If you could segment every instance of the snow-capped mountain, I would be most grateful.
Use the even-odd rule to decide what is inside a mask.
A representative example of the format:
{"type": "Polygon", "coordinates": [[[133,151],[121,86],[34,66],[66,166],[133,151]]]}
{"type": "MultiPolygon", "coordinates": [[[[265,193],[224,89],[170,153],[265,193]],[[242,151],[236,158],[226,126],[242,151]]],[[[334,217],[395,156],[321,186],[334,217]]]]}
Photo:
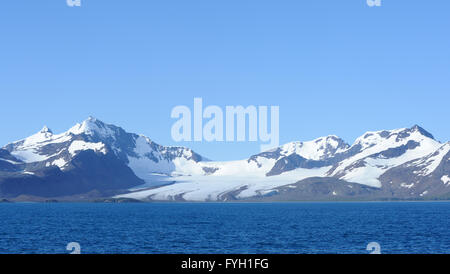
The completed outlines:
{"type": "Polygon", "coordinates": [[[339,178],[344,180],[368,185],[376,187],[381,187],[381,183],[378,178],[388,169],[405,163],[414,159],[419,159],[437,150],[442,145],[434,139],[433,136],[418,126],[415,126],[410,129],[403,129],[388,131],[369,132],[357,139],[355,143],[349,150],[353,149],[353,152],[343,160],[336,164],[333,168],[327,175],[339,178]]]}
{"type": "Polygon", "coordinates": [[[276,149],[255,155],[246,160],[227,162],[205,162],[199,163],[207,173],[200,175],[181,176],[176,180],[184,184],[175,184],[159,188],[139,191],[121,196],[130,198],[162,200],[194,200],[199,201],[210,200],[251,199],[257,197],[270,197],[271,200],[284,198],[295,199],[292,195],[285,195],[286,191],[294,192],[299,189],[298,182],[303,186],[310,185],[309,189],[297,194],[300,199],[315,199],[316,197],[303,195],[321,183],[326,181],[325,196],[323,192],[317,193],[320,197],[337,198],[347,198],[348,191],[342,191],[342,182],[348,182],[348,187],[355,197],[361,194],[370,195],[364,198],[415,198],[445,196],[450,192],[450,183],[446,183],[449,177],[448,156],[445,156],[447,144],[442,144],[435,140],[432,135],[418,126],[388,131],[367,132],[360,137],[350,146],[336,136],[323,137],[309,142],[295,142],[284,145],[276,149]],[[393,185],[385,187],[389,171],[401,170],[403,180],[396,189],[393,185]],[[424,190],[404,193],[408,181],[423,182],[424,190]],[[410,170],[405,170],[404,165],[410,162],[423,165],[410,170]],[[355,192],[356,188],[353,184],[369,187],[360,192],[355,192]],[[438,186],[429,185],[429,176],[437,178],[432,182],[438,186]],[[420,168],[428,173],[415,172],[420,168]],[[434,166],[443,166],[439,170],[434,166]],[[436,192],[430,190],[436,188],[436,192]]]}
{"type": "Polygon", "coordinates": [[[389,194],[393,194],[397,197],[441,197],[448,198],[450,186],[450,142],[443,144],[437,150],[423,157],[411,160],[401,165],[391,168],[381,175],[379,179],[382,184],[382,189],[389,194]]]}
{"type": "Polygon", "coordinates": [[[350,198],[379,199],[402,199],[450,197],[450,143],[442,144],[435,140],[432,135],[418,126],[388,131],[366,132],[351,145],[333,135],[306,142],[293,142],[239,161],[218,162],[210,161],[187,148],[161,146],[145,136],[127,132],[121,128],[91,117],[60,134],[55,134],[47,127],[27,138],[11,143],[0,149],[0,197],[16,197],[22,195],[46,197],[56,197],[80,195],[138,199],[142,200],[221,201],[243,199],[295,200],[300,199],[346,199],[350,198]]]}
{"type": "Polygon", "coordinates": [[[0,159],[0,168],[10,173],[0,175],[0,194],[7,196],[19,194],[48,196],[80,194],[84,191],[125,189],[139,185],[151,180],[153,174],[175,174],[190,166],[202,160],[201,156],[186,148],[176,147],[166,147],[159,145],[142,135],[128,133],[119,127],[107,124],[91,117],[61,134],[54,134],[49,128],[45,127],[37,133],[25,139],[8,144],[1,150],[0,159]],[[43,186],[36,189],[36,181],[42,182],[43,186]],[[68,189],[65,185],[73,181],[81,181],[80,183],[74,182],[68,189]]]}

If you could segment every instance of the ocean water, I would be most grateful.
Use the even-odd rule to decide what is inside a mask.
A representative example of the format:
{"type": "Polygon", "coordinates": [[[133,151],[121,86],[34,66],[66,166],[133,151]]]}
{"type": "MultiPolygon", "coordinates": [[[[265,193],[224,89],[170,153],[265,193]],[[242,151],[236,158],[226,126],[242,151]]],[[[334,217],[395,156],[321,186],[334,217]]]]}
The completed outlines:
{"type": "Polygon", "coordinates": [[[381,253],[450,253],[450,202],[384,202],[362,203],[329,203],[141,203],[119,204],[95,203],[28,203],[0,204],[0,253],[70,253],[65,248],[70,241],[80,243],[81,253],[170,253],[199,253],[203,254],[214,253],[226,254],[231,253],[286,253],[290,254],[319,253],[338,253],[367,254],[366,248],[369,242],[377,242],[381,247],[381,253]]]}

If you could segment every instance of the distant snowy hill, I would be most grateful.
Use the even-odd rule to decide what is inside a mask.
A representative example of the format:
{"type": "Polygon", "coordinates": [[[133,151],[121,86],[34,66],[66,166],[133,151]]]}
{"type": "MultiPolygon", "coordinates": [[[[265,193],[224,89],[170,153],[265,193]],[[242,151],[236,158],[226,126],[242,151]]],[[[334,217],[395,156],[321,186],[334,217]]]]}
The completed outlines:
{"type": "Polygon", "coordinates": [[[185,147],[165,147],[154,142],[146,136],[129,133],[121,128],[90,117],[62,134],[55,134],[46,127],[30,137],[11,143],[0,149],[0,197],[12,198],[23,197],[43,197],[47,198],[68,197],[113,197],[146,200],[205,201],[225,201],[243,199],[272,200],[401,199],[450,198],[450,143],[441,144],[419,126],[388,131],[366,132],[351,145],[333,135],[306,142],[293,142],[242,160],[225,162],[210,161],[185,147]]]}

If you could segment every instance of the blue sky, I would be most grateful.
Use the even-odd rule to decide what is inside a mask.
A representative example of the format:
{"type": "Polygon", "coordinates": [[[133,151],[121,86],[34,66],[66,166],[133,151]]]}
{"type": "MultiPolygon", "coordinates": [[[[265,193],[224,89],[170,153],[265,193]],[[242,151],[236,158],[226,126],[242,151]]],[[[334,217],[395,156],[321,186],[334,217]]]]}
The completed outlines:
{"type": "Polygon", "coordinates": [[[311,139],[330,134],[338,135],[350,143],[366,131],[407,127],[418,123],[442,141],[450,140],[449,112],[450,84],[450,1],[383,0],[381,7],[368,8],[364,0],[317,0],[313,1],[221,0],[122,1],[82,0],[82,6],[69,8],[64,0],[42,1],[26,1],[8,0],[2,2],[0,13],[0,145],[31,135],[47,125],[55,132],[62,132],[91,115],[109,123],[119,125],[132,132],[143,133],[162,145],[185,145],[210,158],[224,160],[245,158],[259,151],[259,143],[201,143],[172,141],[170,129],[175,121],[169,117],[172,107],[179,105],[192,106],[194,97],[202,97],[205,105],[280,105],[280,143],[311,139]]]}

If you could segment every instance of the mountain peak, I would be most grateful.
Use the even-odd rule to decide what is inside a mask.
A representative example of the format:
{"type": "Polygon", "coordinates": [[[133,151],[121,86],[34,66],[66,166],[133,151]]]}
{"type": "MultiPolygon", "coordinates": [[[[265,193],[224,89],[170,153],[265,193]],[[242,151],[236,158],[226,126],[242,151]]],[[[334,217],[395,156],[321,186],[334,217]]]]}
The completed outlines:
{"type": "Polygon", "coordinates": [[[10,143],[11,144],[22,143],[23,146],[29,146],[37,143],[44,142],[50,140],[54,137],[53,132],[46,126],[44,126],[40,131],[28,137],[21,140],[10,143]]]}
{"type": "Polygon", "coordinates": [[[103,123],[103,122],[92,116],[90,116],[84,121],[93,122],[99,122],[103,123]]]}
{"type": "Polygon", "coordinates": [[[279,149],[283,155],[288,156],[294,154],[299,155],[307,159],[318,160],[327,158],[332,156],[337,153],[341,152],[349,148],[349,145],[342,139],[335,135],[330,135],[315,139],[311,141],[299,142],[301,141],[292,142],[282,145],[279,149]]]}
{"type": "Polygon", "coordinates": [[[50,129],[46,126],[44,126],[39,133],[45,133],[43,134],[48,133],[53,134],[52,130],[50,129]]]}
{"type": "Polygon", "coordinates": [[[409,137],[411,133],[417,133],[428,138],[435,140],[432,134],[427,131],[418,125],[414,125],[413,127],[409,128],[402,128],[393,130],[389,130],[371,131],[365,133],[356,140],[354,144],[360,144],[364,147],[368,147],[378,143],[383,142],[388,139],[394,136],[401,139],[409,137]]]}
{"type": "Polygon", "coordinates": [[[418,132],[423,135],[429,138],[434,139],[434,136],[430,133],[418,125],[417,124],[413,126],[410,130],[413,132],[418,132]]]}
{"type": "Polygon", "coordinates": [[[73,127],[69,130],[69,132],[76,135],[81,134],[93,135],[96,133],[104,136],[106,135],[110,135],[111,131],[110,127],[106,124],[96,118],[90,115],[87,119],[80,123],[78,123],[73,127]]]}
{"type": "Polygon", "coordinates": [[[98,119],[92,116],[90,116],[81,123],[83,124],[87,124],[87,125],[91,124],[95,124],[99,126],[100,125],[106,125],[105,123],[98,119]]]}

